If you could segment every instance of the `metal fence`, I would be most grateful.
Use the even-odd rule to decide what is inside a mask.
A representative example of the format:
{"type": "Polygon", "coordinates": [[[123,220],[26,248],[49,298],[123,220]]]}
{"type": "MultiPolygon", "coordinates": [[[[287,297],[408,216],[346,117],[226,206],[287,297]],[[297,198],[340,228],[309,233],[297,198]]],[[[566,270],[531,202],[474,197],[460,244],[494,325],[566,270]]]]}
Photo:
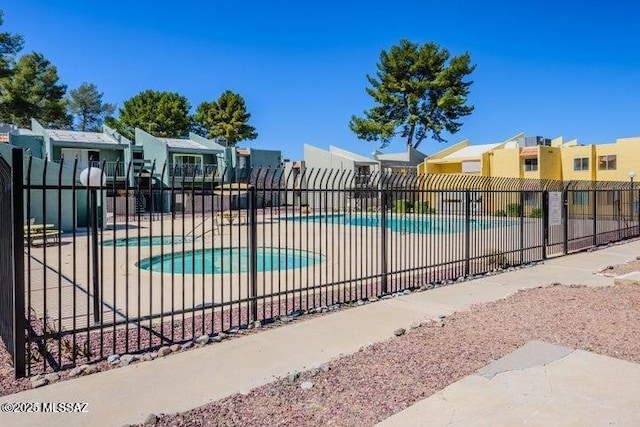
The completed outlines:
{"type": "Polygon", "coordinates": [[[130,165],[125,168],[126,179],[91,188],[78,182],[79,172],[27,159],[24,180],[24,222],[17,217],[13,228],[24,232],[25,356],[14,363],[26,368],[26,375],[101,360],[114,353],[136,353],[231,329],[249,327],[256,321],[262,322],[423,286],[448,283],[459,278],[515,266],[639,235],[638,187],[627,183],[558,182],[454,175],[359,174],[343,170],[272,170],[219,171],[219,176],[235,177],[233,182],[220,182],[200,176],[170,173],[168,166],[135,176],[130,165]]]}

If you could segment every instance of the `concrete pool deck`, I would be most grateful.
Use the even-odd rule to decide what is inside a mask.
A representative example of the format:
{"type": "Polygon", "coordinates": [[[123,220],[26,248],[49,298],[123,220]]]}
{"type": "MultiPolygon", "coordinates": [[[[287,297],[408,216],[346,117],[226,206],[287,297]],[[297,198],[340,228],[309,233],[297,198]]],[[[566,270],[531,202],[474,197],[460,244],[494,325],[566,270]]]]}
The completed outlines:
{"type": "MultiPolygon", "coordinates": [[[[394,330],[401,327],[407,328],[415,322],[465,309],[471,305],[505,298],[521,289],[556,283],[604,286],[613,285],[613,278],[592,274],[606,266],[632,260],[640,251],[639,240],[592,252],[586,252],[549,260],[540,265],[365,305],[231,340],[144,363],[137,364],[18,393],[0,398],[0,402],[88,402],[88,413],[79,414],[43,413],[17,414],[0,412],[0,425],[22,426],[41,425],[55,426],[116,425],[142,422],[149,413],[171,413],[185,411],[239,392],[244,392],[290,373],[309,369],[342,355],[356,352],[361,346],[391,338],[394,330]]],[[[607,378],[621,387],[622,393],[609,400],[612,412],[629,404],[627,398],[640,395],[635,388],[625,389],[628,379],[636,378],[637,364],[621,363],[613,363],[607,378]]],[[[609,359],[604,361],[575,351],[574,363],[586,363],[586,369],[598,370],[602,364],[609,366],[609,359]]],[[[541,396],[548,389],[531,384],[530,393],[541,396]]],[[[523,423],[528,412],[515,412],[515,422],[523,423]]],[[[595,390],[594,402],[604,402],[605,397],[595,390]]],[[[462,382],[463,389],[477,385],[462,382]]],[[[531,373],[540,376],[534,367],[531,373]]],[[[501,402],[496,394],[495,405],[501,402]]],[[[523,408],[530,408],[525,401],[523,408]]]]}

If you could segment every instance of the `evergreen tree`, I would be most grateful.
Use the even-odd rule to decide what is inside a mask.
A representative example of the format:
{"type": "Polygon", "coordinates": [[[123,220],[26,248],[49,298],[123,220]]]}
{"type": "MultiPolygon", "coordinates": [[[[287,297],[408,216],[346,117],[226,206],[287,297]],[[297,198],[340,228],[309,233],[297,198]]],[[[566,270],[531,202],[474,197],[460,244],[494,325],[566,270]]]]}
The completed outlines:
{"type": "Polygon", "coordinates": [[[219,97],[217,101],[209,102],[204,102],[199,105],[194,120],[194,124],[202,130],[206,137],[211,138],[218,138],[226,141],[228,145],[234,146],[239,142],[245,140],[252,140],[256,139],[258,135],[255,128],[247,123],[252,115],[247,112],[244,99],[238,94],[228,90],[219,97]]]}
{"type": "Polygon", "coordinates": [[[48,127],[61,128],[68,127],[71,123],[71,118],[67,113],[67,102],[64,97],[66,90],[66,85],[60,84],[57,69],[41,54],[35,52],[23,56],[18,60],[10,75],[0,79],[0,87],[2,91],[0,95],[0,121],[8,122],[23,126],[30,126],[30,118],[35,118],[48,127]]]}
{"type": "Polygon", "coordinates": [[[74,128],[81,131],[99,131],[105,118],[113,114],[115,107],[111,104],[103,103],[103,93],[98,91],[95,84],[84,82],[78,88],[70,91],[69,104],[69,111],[75,121],[74,128]]]}
{"type": "Polygon", "coordinates": [[[129,139],[133,139],[135,128],[139,128],[159,137],[168,137],[177,138],[188,134],[190,127],[190,119],[188,113],[190,106],[185,97],[173,92],[159,92],[151,90],[146,90],[125,101],[119,112],[119,119],[109,119],[105,121],[108,126],[112,127],[129,139]]]}
{"type": "Polygon", "coordinates": [[[392,46],[389,52],[382,50],[375,77],[366,75],[371,87],[365,90],[372,97],[376,105],[364,113],[364,118],[352,116],[349,126],[359,138],[369,141],[379,141],[382,147],[387,146],[395,136],[405,138],[407,144],[417,148],[430,133],[432,138],[440,142],[445,141],[442,132],[455,133],[461,128],[462,124],[458,119],[471,113],[474,107],[467,104],[467,98],[472,81],[464,81],[476,67],[470,63],[470,56],[466,53],[451,58],[448,51],[431,42],[421,45],[403,39],[396,45],[392,46]]]}
{"type": "MultiPolygon", "coordinates": [[[[0,32],[0,79],[9,76],[11,72],[11,67],[13,63],[14,57],[22,48],[23,44],[23,40],[22,36],[5,32],[0,32]]],[[[3,18],[3,11],[0,9],[0,26],[2,26],[4,21],[3,18]]]]}

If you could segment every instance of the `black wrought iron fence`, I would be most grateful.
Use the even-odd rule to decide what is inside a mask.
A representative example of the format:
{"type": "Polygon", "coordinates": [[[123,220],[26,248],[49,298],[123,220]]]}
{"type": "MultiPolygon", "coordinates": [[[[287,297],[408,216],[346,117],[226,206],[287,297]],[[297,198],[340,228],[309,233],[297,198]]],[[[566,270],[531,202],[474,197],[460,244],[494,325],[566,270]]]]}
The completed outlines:
{"type": "Polygon", "coordinates": [[[638,188],[626,183],[587,183],[525,180],[456,175],[367,174],[365,179],[355,171],[262,169],[219,172],[227,180],[212,180],[203,175],[172,174],[167,167],[135,172],[131,165],[125,166],[125,180],[99,182],[95,189],[80,181],[80,171],[28,158],[24,177],[25,219],[17,225],[25,232],[24,268],[26,308],[25,359],[27,374],[102,360],[114,353],[139,353],[165,345],[288,316],[424,286],[444,284],[454,280],[527,263],[638,235],[638,188]]]}

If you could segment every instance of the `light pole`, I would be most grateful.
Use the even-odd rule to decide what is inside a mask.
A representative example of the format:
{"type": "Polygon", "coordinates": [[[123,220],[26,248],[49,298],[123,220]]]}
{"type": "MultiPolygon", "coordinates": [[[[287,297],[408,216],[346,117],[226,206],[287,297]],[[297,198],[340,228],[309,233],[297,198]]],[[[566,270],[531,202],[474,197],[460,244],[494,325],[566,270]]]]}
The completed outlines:
{"type": "Polygon", "coordinates": [[[630,216],[629,220],[631,221],[633,220],[634,206],[634,200],[633,183],[635,175],[635,171],[629,171],[628,175],[630,179],[630,189],[629,193],[630,199],[629,203],[630,205],[630,216]]]}
{"type": "Polygon", "coordinates": [[[80,175],[80,183],[89,190],[90,196],[90,222],[89,226],[91,233],[92,278],[93,298],[94,321],[97,325],[101,320],[101,307],[100,298],[98,249],[98,226],[97,189],[103,187],[107,181],[105,176],[100,168],[90,166],[89,168],[83,170],[80,175]]]}

